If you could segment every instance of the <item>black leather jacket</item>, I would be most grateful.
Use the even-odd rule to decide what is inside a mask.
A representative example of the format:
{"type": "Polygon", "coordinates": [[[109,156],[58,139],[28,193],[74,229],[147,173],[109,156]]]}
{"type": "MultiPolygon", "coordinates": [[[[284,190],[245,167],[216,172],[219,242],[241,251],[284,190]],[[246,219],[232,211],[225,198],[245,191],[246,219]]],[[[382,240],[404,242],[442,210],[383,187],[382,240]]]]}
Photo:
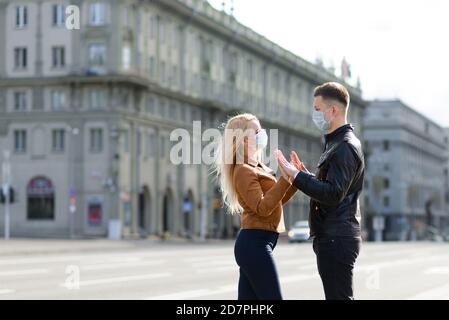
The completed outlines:
{"type": "Polygon", "coordinates": [[[360,141],[355,135],[351,124],[346,124],[329,134],[325,135],[325,147],[318,164],[316,176],[302,171],[297,174],[293,183],[296,187],[311,198],[310,203],[309,221],[311,238],[334,236],[357,237],[361,235],[360,225],[356,217],[360,211],[359,196],[363,186],[364,172],[364,157],[360,141]]]}

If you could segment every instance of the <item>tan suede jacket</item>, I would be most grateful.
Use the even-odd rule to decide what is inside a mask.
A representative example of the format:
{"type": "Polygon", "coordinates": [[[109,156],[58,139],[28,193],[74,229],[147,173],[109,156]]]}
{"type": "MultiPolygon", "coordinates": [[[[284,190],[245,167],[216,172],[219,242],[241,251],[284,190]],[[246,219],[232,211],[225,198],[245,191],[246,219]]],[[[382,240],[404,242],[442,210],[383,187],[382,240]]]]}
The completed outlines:
{"type": "Polygon", "coordinates": [[[238,200],[243,209],[241,217],[241,229],[261,229],[280,233],[285,231],[283,212],[282,206],[294,195],[297,189],[281,176],[277,181],[274,171],[262,163],[250,159],[241,164],[237,164],[234,169],[233,178],[234,185],[238,196],[238,200]]]}

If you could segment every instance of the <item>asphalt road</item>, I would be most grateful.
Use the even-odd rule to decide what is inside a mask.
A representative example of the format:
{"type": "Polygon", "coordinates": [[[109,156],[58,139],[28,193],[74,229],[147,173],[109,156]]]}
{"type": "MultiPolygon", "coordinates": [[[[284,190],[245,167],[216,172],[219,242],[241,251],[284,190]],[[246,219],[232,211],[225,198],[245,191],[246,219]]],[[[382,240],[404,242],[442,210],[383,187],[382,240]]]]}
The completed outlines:
{"type": "MultiPolygon", "coordinates": [[[[172,244],[159,244],[148,247],[134,248],[123,248],[93,252],[87,250],[52,253],[0,255],[0,299],[237,299],[238,268],[235,263],[233,253],[233,240],[215,243],[201,244],[188,243],[172,244]]],[[[449,243],[364,243],[355,270],[355,299],[449,299],[449,243]]],[[[290,244],[281,241],[276,248],[274,253],[280,277],[284,299],[323,299],[322,286],[316,270],[315,258],[310,243],[300,244],[290,244]]]]}

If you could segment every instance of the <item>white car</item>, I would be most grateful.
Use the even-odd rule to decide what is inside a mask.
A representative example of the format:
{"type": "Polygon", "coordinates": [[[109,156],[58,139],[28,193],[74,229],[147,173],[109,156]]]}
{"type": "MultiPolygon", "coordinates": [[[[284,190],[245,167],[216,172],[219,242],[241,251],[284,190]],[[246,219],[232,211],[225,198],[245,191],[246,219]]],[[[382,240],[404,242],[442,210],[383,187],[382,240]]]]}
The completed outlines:
{"type": "Polygon", "coordinates": [[[288,233],[288,239],[290,243],[297,242],[304,242],[309,240],[310,232],[308,221],[298,221],[292,226],[288,233]]]}

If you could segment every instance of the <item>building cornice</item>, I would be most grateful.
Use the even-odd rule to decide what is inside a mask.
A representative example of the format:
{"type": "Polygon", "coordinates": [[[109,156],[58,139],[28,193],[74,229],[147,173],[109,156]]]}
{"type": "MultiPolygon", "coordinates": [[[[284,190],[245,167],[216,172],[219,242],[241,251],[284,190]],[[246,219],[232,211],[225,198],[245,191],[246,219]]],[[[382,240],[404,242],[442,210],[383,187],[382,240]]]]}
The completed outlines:
{"type": "Polygon", "coordinates": [[[197,4],[197,8],[190,7],[187,3],[193,1],[181,0],[147,0],[148,2],[157,4],[162,8],[164,8],[181,16],[187,21],[197,25],[221,37],[230,44],[235,44],[261,57],[265,60],[278,65],[283,68],[308,80],[315,85],[330,81],[334,81],[342,83],[347,87],[351,95],[352,101],[364,108],[367,106],[367,101],[363,100],[360,90],[350,85],[327,70],[312,63],[302,58],[283,48],[249,28],[239,23],[235,18],[215,9],[206,2],[193,0],[197,4]]]}
{"type": "MultiPolygon", "coordinates": [[[[190,96],[180,92],[164,88],[144,77],[134,75],[110,74],[109,75],[95,76],[74,75],[49,77],[28,77],[6,78],[0,78],[0,88],[23,86],[59,86],[63,85],[70,86],[90,85],[99,84],[103,85],[114,84],[123,84],[136,87],[165,97],[181,101],[217,112],[229,113],[245,111],[248,112],[248,110],[240,110],[233,106],[227,105],[219,101],[213,100],[207,100],[190,96]]],[[[297,129],[285,124],[262,117],[261,120],[265,123],[307,137],[314,139],[320,138],[319,132],[315,134],[306,130],[297,129]]]]}

